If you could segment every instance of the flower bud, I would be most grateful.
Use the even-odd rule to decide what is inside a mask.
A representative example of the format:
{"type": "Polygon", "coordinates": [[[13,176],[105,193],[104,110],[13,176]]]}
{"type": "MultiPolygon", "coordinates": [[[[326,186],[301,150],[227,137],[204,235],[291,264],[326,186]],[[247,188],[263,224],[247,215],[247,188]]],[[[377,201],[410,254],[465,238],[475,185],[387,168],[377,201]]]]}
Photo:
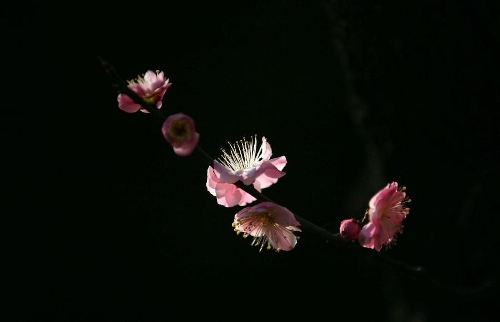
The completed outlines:
{"type": "Polygon", "coordinates": [[[359,222],[359,221],[353,218],[349,218],[351,219],[346,219],[341,222],[340,227],[340,232],[341,236],[349,240],[356,240],[361,229],[359,222]]]}
{"type": "Polygon", "coordinates": [[[177,113],[167,117],[162,126],[162,133],[166,141],[171,144],[176,154],[180,156],[186,156],[191,154],[197,145],[199,138],[199,133],[195,129],[195,125],[192,118],[182,113],[177,113]]]}

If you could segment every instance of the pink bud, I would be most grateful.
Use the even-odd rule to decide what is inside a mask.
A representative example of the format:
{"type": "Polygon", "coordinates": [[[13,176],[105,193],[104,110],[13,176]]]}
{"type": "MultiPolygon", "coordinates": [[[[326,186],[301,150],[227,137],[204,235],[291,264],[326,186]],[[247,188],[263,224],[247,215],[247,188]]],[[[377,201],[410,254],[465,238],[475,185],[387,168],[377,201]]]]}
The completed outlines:
{"type": "Polygon", "coordinates": [[[351,219],[346,219],[341,222],[340,227],[340,232],[341,236],[349,240],[356,240],[361,229],[360,224],[359,226],[359,221],[353,218],[349,218],[351,219]]]}
{"type": "Polygon", "coordinates": [[[197,145],[199,138],[199,133],[195,131],[195,125],[192,118],[182,113],[177,113],[167,117],[162,126],[162,133],[164,137],[172,146],[176,154],[180,156],[186,156],[191,154],[197,145]]]}

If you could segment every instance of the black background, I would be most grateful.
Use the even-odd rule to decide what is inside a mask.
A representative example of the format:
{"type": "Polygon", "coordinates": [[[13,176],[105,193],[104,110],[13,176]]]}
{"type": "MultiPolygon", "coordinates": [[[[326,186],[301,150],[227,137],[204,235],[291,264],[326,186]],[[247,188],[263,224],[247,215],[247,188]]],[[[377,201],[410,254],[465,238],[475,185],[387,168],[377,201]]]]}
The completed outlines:
{"type": "Polygon", "coordinates": [[[399,2],[395,1],[253,1],[237,3],[145,1],[127,4],[101,2],[45,4],[32,2],[2,3],[3,80],[2,127],[4,147],[4,194],[2,264],[6,269],[3,289],[8,298],[5,321],[157,321],[197,319],[337,319],[387,321],[492,321],[498,319],[498,178],[499,36],[498,3],[458,1],[399,2]],[[164,96],[164,113],[184,112],[195,119],[201,147],[215,158],[228,141],[255,134],[269,138],[274,157],[287,156],[286,176],[263,192],[293,212],[335,233],[341,220],[352,216],[361,218],[371,196],[391,180],[406,186],[412,200],[410,213],[397,246],[383,254],[408,264],[424,266],[429,275],[419,276],[356,251],[336,248],[304,230],[293,252],[260,252],[231,230],[233,214],[241,208],[220,207],[205,188],[206,164],[196,155],[178,158],[160,134],[161,121],[143,113],[127,114],[118,109],[115,92],[96,55],[106,58],[126,80],[150,70],[162,69],[173,84],[164,96]]]}

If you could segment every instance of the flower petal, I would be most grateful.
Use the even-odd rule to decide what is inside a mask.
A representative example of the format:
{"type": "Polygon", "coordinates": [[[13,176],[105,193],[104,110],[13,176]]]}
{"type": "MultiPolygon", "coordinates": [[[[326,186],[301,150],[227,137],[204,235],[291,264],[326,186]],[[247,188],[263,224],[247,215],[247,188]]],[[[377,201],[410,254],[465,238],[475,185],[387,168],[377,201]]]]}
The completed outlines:
{"type": "Polygon", "coordinates": [[[244,191],[240,189],[233,184],[226,183],[217,177],[215,170],[210,166],[207,171],[207,179],[206,186],[208,191],[217,198],[217,203],[223,206],[228,207],[232,207],[236,205],[243,206],[256,200],[256,198],[244,191]]]}
{"type": "Polygon", "coordinates": [[[235,175],[228,169],[216,160],[214,162],[214,169],[215,173],[220,180],[227,183],[234,183],[239,180],[239,177],[235,175]]]}
{"type": "Polygon", "coordinates": [[[380,242],[376,237],[378,233],[378,229],[376,225],[371,222],[363,226],[358,236],[358,240],[361,246],[368,248],[377,249],[375,250],[380,251],[381,247],[382,246],[380,242]]]}
{"type": "Polygon", "coordinates": [[[273,168],[268,168],[260,175],[256,178],[254,183],[254,187],[259,191],[262,189],[266,188],[277,182],[279,178],[283,177],[286,173],[278,170],[279,169],[273,168]]]}
{"type": "Polygon", "coordinates": [[[278,249],[286,251],[290,251],[295,247],[297,243],[297,239],[295,235],[290,231],[284,228],[279,229],[274,229],[268,232],[268,238],[271,245],[274,249],[278,249]]]}
{"type": "Polygon", "coordinates": [[[124,111],[128,113],[134,113],[140,110],[141,106],[140,105],[135,103],[130,97],[124,94],[119,94],[117,98],[119,108],[124,111]]]}

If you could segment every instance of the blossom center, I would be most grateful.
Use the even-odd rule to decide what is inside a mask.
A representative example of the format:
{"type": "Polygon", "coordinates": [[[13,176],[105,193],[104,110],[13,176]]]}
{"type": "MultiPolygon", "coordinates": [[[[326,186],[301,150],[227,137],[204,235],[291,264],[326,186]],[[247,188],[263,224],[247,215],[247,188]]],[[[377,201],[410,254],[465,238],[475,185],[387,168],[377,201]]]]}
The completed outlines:
{"type": "Polygon", "coordinates": [[[256,227],[269,227],[275,225],[275,221],[273,216],[269,213],[263,212],[250,212],[247,216],[238,220],[237,224],[240,225],[245,225],[246,227],[245,231],[249,232],[251,231],[256,227]]]}
{"type": "Polygon", "coordinates": [[[159,97],[155,94],[154,93],[152,94],[147,94],[143,96],[142,95],[142,99],[146,102],[150,104],[153,104],[157,102],[159,97]]]}
{"type": "Polygon", "coordinates": [[[180,120],[174,120],[168,130],[171,137],[176,140],[179,141],[184,141],[189,140],[191,131],[191,126],[187,120],[183,119],[178,119],[180,120]]]}
{"type": "Polygon", "coordinates": [[[229,152],[221,148],[222,154],[217,160],[223,165],[227,168],[233,171],[238,171],[247,169],[252,168],[256,166],[262,161],[264,153],[264,147],[266,143],[266,138],[262,138],[263,143],[259,149],[257,149],[257,135],[254,135],[250,140],[246,140],[244,136],[242,140],[232,143],[228,142],[230,148],[229,152]]]}
{"type": "MultiPolygon", "coordinates": [[[[239,235],[240,231],[239,228],[242,228],[243,233],[243,237],[246,238],[250,235],[254,236],[253,237],[252,246],[260,246],[259,253],[266,245],[266,249],[270,250],[272,247],[270,244],[268,233],[271,227],[276,227],[276,229],[282,229],[275,221],[272,213],[262,212],[249,212],[247,216],[236,221],[232,226],[235,226],[235,230],[239,235]]],[[[278,252],[282,249],[278,248],[275,250],[278,252]]]]}

